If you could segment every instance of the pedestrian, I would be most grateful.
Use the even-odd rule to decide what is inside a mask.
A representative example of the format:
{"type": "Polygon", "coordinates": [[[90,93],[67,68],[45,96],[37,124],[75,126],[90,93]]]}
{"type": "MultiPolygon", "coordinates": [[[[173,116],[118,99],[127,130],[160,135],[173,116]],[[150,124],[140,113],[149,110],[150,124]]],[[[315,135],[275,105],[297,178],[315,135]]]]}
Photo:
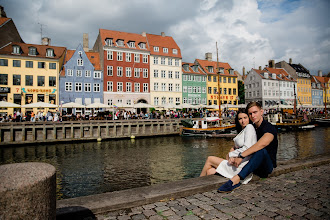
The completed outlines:
{"type": "Polygon", "coordinates": [[[218,189],[218,192],[229,192],[237,188],[241,185],[239,180],[243,180],[252,173],[253,173],[262,178],[266,178],[270,174],[276,166],[276,156],[278,147],[277,130],[272,124],[267,121],[263,119],[263,110],[261,106],[258,102],[250,102],[247,106],[247,111],[251,121],[255,124],[257,137],[258,142],[243,152],[238,155],[238,157],[234,158],[229,163],[237,167],[238,167],[247,156],[251,156],[248,163],[246,164],[238,174],[233,177],[218,189]]]}

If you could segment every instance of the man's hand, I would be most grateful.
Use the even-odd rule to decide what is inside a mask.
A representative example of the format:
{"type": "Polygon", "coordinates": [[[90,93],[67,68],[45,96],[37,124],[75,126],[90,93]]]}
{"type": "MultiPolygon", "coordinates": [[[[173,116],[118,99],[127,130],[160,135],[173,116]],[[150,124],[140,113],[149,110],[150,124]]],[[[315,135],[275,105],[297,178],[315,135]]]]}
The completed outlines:
{"type": "Polygon", "coordinates": [[[233,158],[233,160],[232,165],[236,167],[238,167],[241,163],[243,159],[241,158],[233,158]]]}

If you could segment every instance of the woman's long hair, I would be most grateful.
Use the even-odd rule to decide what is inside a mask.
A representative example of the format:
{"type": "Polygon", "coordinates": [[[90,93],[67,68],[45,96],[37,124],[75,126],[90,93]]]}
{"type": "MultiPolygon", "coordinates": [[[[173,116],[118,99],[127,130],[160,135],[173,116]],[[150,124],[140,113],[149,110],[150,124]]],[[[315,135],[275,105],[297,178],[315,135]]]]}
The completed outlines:
{"type": "MultiPolygon", "coordinates": [[[[248,114],[246,110],[247,109],[239,109],[236,115],[235,120],[236,127],[237,133],[241,132],[243,128],[242,127],[239,122],[238,117],[239,114],[242,113],[249,115],[248,114]]],[[[249,124],[252,124],[252,122],[249,117],[249,124]]]]}

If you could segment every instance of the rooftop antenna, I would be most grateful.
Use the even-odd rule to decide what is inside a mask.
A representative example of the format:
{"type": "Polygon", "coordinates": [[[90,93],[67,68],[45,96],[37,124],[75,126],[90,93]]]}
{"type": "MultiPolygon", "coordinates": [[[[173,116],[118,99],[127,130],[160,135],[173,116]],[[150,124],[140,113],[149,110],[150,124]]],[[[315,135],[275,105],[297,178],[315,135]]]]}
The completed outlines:
{"type": "Polygon", "coordinates": [[[38,23],[40,26],[40,39],[42,43],[42,34],[43,26],[45,26],[45,25],[38,22],[38,23]]]}

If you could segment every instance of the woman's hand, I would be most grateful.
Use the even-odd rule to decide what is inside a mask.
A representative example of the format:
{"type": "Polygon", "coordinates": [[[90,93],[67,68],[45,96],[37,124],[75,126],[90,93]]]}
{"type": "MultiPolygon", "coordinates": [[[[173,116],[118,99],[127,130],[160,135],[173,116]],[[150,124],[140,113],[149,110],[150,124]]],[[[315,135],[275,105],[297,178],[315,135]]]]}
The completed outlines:
{"type": "Polygon", "coordinates": [[[236,158],[232,157],[228,159],[228,162],[230,165],[234,165],[235,159],[236,158]]]}

